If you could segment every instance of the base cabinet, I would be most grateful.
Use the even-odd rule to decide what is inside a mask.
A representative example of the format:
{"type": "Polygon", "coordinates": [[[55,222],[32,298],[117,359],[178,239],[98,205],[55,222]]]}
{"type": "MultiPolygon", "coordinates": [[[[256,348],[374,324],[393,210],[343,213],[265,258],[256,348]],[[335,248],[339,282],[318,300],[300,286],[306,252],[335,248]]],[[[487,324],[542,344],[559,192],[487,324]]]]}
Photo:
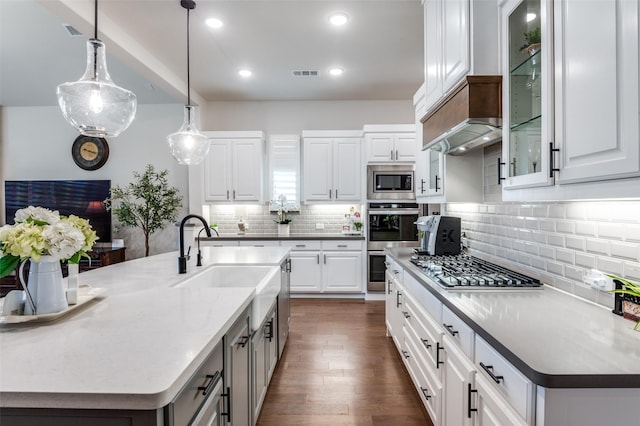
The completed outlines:
{"type": "Polygon", "coordinates": [[[226,413],[227,421],[233,425],[250,425],[251,420],[250,395],[250,361],[251,355],[250,350],[251,336],[249,324],[250,324],[248,310],[243,313],[223,339],[225,349],[224,368],[224,379],[226,404],[229,409],[226,413]]]}
{"type": "Polygon", "coordinates": [[[255,332],[252,338],[252,411],[253,424],[255,424],[261,410],[270,380],[276,365],[278,359],[277,336],[276,334],[278,329],[276,307],[276,302],[259,330],[255,332]]]}
{"type": "Polygon", "coordinates": [[[530,424],[521,418],[518,414],[502,396],[496,391],[491,383],[479,374],[476,378],[476,389],[469,392],[476,393],[476,404],[473,414],[476,420],[475,424],[485,426],[526,426],[530,424]]]}
{"type": "Polygon", "coordinates": [[[468,359],[447,336],[443,336],[444,358],[444,364],[442,365],[443,375],[443,385],[445,392],[443,408],[443,424],[449,425],[470,426],[474,424],[470,409],[470,387],[474,384],[475,370],[474,366],[468,359]]]}

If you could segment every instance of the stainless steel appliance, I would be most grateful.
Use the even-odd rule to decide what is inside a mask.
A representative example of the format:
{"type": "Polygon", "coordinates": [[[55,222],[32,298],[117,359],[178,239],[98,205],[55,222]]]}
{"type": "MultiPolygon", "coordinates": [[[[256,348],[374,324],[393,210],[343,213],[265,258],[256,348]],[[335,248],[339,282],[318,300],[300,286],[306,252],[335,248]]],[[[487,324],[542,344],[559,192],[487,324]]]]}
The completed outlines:
{"type": "Polygon", "coordinates": [[[388,247],[419,247],[418,232],[415,223],[419,216],[419,206],[415,203],[399,203],[382,202],[378,203],[369,203],[368,208],[367,246],[368,252],[368,260],[367,267],[368,283],[367,287],[368,291],[384,291],[385,285],[385,254],[383,250],[388,247]]]}
{"type": "Polygon", "coordinates": [[[444,288],[450,290],[460,289],[458,290],[519,289],[528,289],[543,288],[539,280],[527,276],[492,263],[466,254],[454,255],[432,256],[415,254],[410,261],[420,267],[423,273],[444,288]]]}
{"type": "Polygon", "coordinates": [[[368,200],[389,200],[408,201],[415,200],[414,181],[414,169],[413,165],[367,165],[367,196],[368,200]]]}
{"type": "Polygon", "coordinates": [[[434,255],[459,254],[461,250],[461,220],[459,217],[435,215],[429,216],[421,216],[416,222],[417,227],[420,239],[420,254],[434,255]]]}

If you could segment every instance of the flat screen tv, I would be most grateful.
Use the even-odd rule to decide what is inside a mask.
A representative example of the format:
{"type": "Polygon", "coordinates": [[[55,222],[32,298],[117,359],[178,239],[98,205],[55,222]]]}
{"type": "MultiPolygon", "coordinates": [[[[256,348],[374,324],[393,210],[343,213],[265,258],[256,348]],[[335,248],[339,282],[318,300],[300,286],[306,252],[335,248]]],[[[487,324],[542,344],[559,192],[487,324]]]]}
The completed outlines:
{"type": "Polygon", "coordinates": [[[22,180],[20,181],[5,181],[5,206],[6,220],[7,224],[13,224],[16,211],[30,205],[43,207],[59,211],[61,215],[67,216],[72,214],[89,220],[98,237],[98,243],[111,242],[111,212],[107,211],[103,201],[108,197],[111,185],[110,180],[22,180]]]}

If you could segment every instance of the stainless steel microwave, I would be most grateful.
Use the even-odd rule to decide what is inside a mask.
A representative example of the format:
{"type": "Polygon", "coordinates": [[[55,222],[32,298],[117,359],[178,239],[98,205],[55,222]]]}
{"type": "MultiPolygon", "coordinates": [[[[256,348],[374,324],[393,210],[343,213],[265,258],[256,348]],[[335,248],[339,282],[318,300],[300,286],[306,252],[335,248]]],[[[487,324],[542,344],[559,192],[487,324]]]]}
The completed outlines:
{"type": "Polygon", "coordinates": [[[414,183],[414,170],[413,166],[401,165],[368,165],[367,170],[367,196],[368,200],[415,200],[414,183]]]}

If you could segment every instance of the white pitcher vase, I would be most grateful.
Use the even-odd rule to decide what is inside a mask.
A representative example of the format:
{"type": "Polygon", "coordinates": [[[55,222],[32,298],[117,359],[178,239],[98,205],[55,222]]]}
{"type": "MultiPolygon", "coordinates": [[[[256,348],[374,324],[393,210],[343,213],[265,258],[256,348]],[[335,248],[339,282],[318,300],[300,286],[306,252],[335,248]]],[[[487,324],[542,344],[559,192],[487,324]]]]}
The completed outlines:
{"type": "Polygon", "coordinates": [[[61,312],[68,307],[60,263],[59,259],[49,256],[42,256],[39,262],[29,258],[30,266],[28,276],[28,283],[24,283],[23,271],[26,261],[22,262],[19,271],[19,275],[21,283],[26,293],[25,309],[24,310],[25,315],[38,315],[61,312]]]}
{"type": "Polygon", "coordinates": [[[286,224],[278,224],[278,235],[281,236],[289,236],[290,232],[290,226],[287,222],[286,224]]]}

